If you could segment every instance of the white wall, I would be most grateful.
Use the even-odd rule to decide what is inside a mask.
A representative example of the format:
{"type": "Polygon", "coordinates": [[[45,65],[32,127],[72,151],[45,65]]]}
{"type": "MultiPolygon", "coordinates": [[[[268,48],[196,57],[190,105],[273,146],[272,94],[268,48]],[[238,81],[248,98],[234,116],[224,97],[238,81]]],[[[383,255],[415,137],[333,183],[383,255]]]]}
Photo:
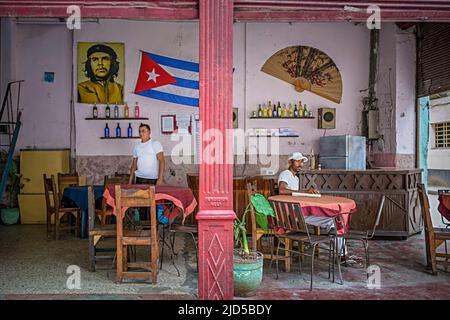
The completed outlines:
{"type": "Polygon", "coordinates": [[[369,32],[365,25],[356,25],[349,23],[248,23],[246,37],[246,94],[245,98],[246,112],[246,128],[259,127],[275,128],[284,127],[290,127],[300,132],[300,138],[280,138],[280,154],[288,154],[294,151],[309,152],[313,148],[317,154],[320,135],[359,135],[361,131],[360,125],[362,106],[361,99],[364,94],[360,92],[368,87],[369,32]],[[265,61],[280,49],[295,45],[302,45],[315,47],[329,55],[338,67],[342,76],[343,86],[342,102],[338,104],[308,92],[298,93],[291,85],[260,71],[265,61]],[[269,120],[249,119],[252,112],[258,105],[270,101],[274,102],[289,103],[297,103],[300,99],[317,117],[317,108],[322,107],[331,107],[336,108],[336,129],[322,130],[318,129],[318,120],[269,120]]]}
{"type": "MultiPolygon", "coordinates": [[[[430,126],[430,137],[429,144],[428,161],[429,169],[433,169],[450,170],[450,149],[446,148],[438,149],[434,148],[434,131],[432,126],[430,126]]],[[[436,99],[432,99],[430,103],[431,104],[430,113],[430,124],[450,121],[450,97],[446,97],[444,98],[436,99]]]]}

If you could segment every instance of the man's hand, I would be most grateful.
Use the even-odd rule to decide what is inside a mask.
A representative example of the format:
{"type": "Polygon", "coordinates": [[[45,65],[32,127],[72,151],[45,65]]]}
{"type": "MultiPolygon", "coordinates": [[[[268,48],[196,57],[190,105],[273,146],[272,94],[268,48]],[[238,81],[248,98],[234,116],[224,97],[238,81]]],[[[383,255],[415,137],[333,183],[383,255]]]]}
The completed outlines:
{"type": "Polygon", "coordinates": [[[164,182],[163,178],[158,178],[160,179],[157,179],[156,185],[160,185],[164,184],[164,182]]]}
{"type": "Polygon", "coordinates": [[[316,189],[314,187],[310,187],[307,191],[307,193],[315,194],[319,194],[320,192],[316,189]]]}

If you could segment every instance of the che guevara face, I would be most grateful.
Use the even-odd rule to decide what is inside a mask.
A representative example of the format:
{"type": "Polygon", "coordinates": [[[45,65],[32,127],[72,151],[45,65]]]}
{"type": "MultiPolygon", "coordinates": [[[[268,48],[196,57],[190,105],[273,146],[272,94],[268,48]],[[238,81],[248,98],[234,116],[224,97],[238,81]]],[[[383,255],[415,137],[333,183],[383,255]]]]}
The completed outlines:
{"type": "Polygon", "coordinates": [[[109,54],[101,52],[95,52],[89,56],[90,63],[91,67],[91,69],[97,79],[102,80],[100,79],[104,79],[108,76],[111,66],[111,58],[109,54]]]}

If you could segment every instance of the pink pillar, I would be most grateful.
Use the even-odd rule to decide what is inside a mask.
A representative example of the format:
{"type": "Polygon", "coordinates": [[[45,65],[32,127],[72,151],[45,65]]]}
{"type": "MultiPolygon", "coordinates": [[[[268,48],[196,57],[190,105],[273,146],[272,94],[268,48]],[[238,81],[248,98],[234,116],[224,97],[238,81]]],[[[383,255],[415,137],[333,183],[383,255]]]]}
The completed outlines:
{"type": "Polygon", "coordinates": [[[199,176],[199,211],[197,215],[199,230],[199,298],[204,300],[217,299],[233,299],[233,221],[235,217],[233,210],[233,174],[232,141],[227,130],[232,128],[232,67],[233,21],[233,0],[199,0],[200,16],[200,104],[201,160],[199,176]]]}

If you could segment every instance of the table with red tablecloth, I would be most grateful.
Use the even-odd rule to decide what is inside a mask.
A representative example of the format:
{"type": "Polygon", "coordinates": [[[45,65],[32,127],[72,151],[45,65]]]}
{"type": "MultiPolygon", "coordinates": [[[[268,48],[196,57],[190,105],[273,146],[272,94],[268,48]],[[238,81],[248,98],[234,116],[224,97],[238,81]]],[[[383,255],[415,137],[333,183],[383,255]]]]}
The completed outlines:
{"type": "MultiPolygon", "coordinates": [[[[157,203],[163,201],[171,201],[183,214],[183,224],[186,217],[192,213],[197,205],[197,202],[191,189],[183,187],[168,185],[157,185],[155,188],[155,200],[157,203]]],[[[116,214],[115,193],[115,185],[111,184],[106,187],[103,195],[106,199],[107,204],[114,209],[114,214],[116,214]]],[[[135,188],[143,190],[146,190],[151,186],[147,184],[122,184],[121,189],[128,189],[135,188]]],[[[171,223],[179,214],[176,210],[170,210],[167,217],[171,223]]],[[[123,207],[124,213],[128,208],[123,207]]]]}
{"type": "Polygon", "coordinates": [[[356,204],[354,200],[343,197],[325,195],[318,197],[296,196],[286,195],[279,195],[270,197],[269,200],[294,203],[299,203],[301,206],[302,212],[304,216],[311,216],[337,218],[337,234],[343,234],[348,228],[350,214],[356,212],[356,204]]]}
{"type": "Polygon", "coordinates": [[[439,194],[438,200],[439,202],[438,210],[447,221],[450,221],[450,193],[446,192],[448,193],[445,193],[439,194]]]}

